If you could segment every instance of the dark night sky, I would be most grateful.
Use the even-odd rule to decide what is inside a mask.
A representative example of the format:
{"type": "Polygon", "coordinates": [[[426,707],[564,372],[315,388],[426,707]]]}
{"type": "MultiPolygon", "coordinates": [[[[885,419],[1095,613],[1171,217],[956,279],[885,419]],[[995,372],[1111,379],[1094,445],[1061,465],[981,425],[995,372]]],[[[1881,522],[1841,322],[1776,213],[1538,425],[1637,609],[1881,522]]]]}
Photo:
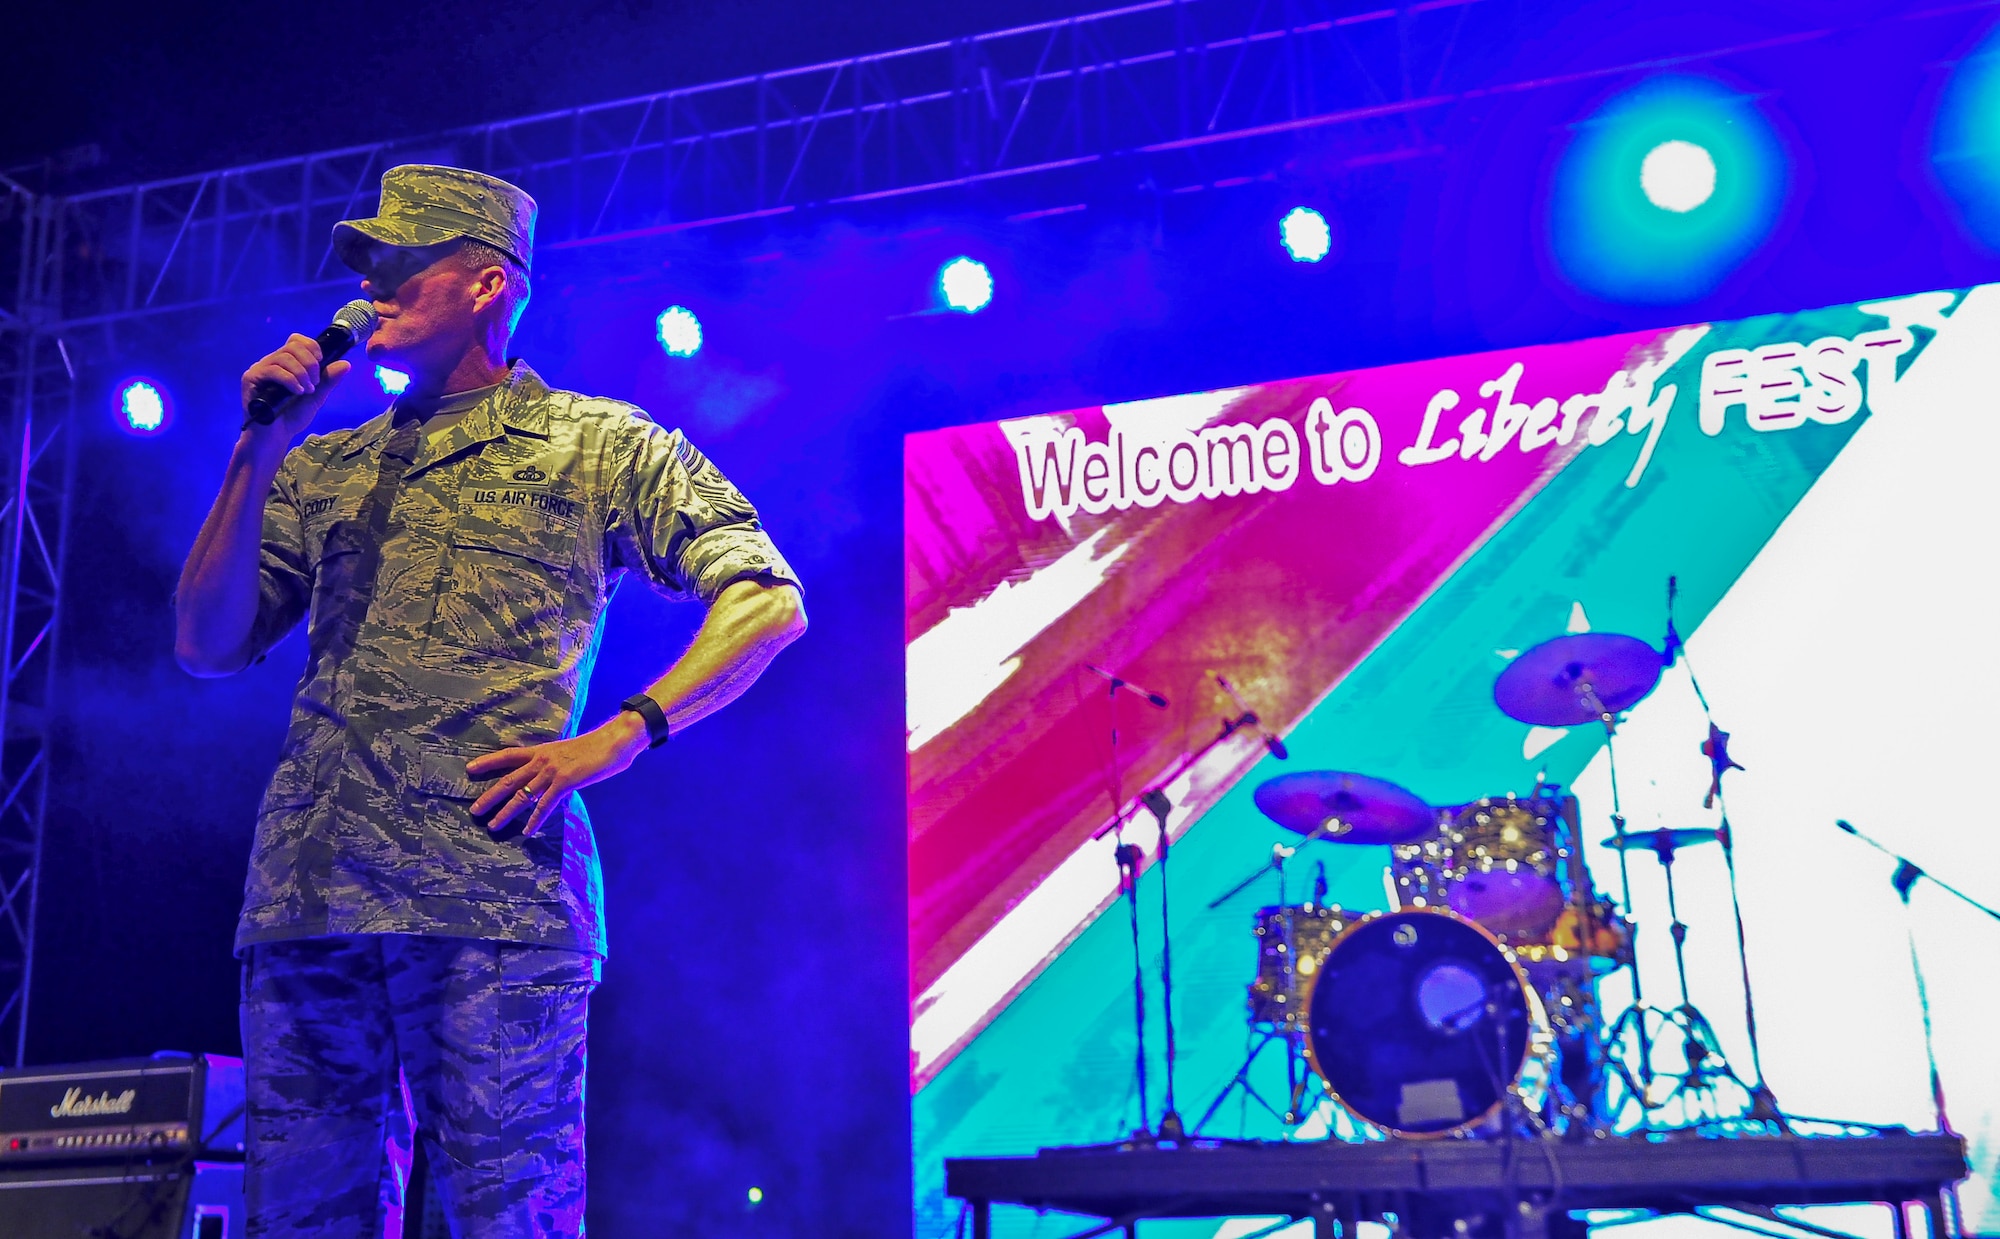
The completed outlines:
{"type": "Polygon", "coordinates": [[[231,0],[197,6],[78,1],[20,6],[7,20],[8,69],[0,78],[0,168],[19,167],[84,143],[100,143],[107,163],[85,174],[90,184],[119,184],[437,130],[960,36],[1105,7],[1086,0],[958,0],[951,4],[753,0],[691,5],[670,0],[572,0],[566,3],[525,3],[520,0],[354,0],[342,5],[287,6],[231,0]]]}

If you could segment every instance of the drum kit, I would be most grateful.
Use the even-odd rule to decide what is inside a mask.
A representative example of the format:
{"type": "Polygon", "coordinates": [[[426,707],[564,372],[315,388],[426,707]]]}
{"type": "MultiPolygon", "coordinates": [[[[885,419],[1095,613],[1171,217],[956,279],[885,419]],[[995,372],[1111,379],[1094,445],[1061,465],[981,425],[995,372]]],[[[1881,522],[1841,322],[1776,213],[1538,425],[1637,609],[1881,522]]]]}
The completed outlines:
{"type": "MultiPolygon", "coordinates": [[[[1613,756],[1609,847],[1618,855],[1621,900],[1615,905],[1596,890],[1584,864],[1578,801],[1563,788],[1538,779],[1530,790],[1440,807],[1387,780],[1352,772],[1310,771],[1274,777],[1254,790],[1257,809],[1300,839],[1274,848],[1272,861],[1209,905],[1217,908],[1272,871],[1278,874],[1281,901],[1254,914],[1258,969],[1247,990],[1253,1045],[1236,1077],[1191,1130],[1198,1134],[1237,1090],[1295,1128],[1319,1108],[1313,1078],[1362,1136],[1429,1138],[1528,1129],[1582,1139],[1633,1126],[1666,1127],[1739,1120],[1785,1126],[1756,1062],[1755,1084],[1745,1084],[1724,1059],[1709,1021],[1690,1002],[1673,862],[1687,848],[1719,842],[1736,881],[1728,828],[1626,831],[1613,756]],[[1327,904],[1323,864],[1311,899],[1285,903],[1286,864],[1302,846],[1388,845],[1390,910],[1361,914],[1327,904]],[[1651,852],[1664,869],[1680,1001],[1671,1011],[1647,1005],[1634,951],[1628,857],[1651,852]],[[1290,1098],[1282,1109],[1263,1100],[1251,1085],[1251,1067],[1273,1042],[1284,1046],[1290,1098]],[[1608,1027],[1599,1014],[1598,983],[1627,971],[1632,1001],[1608,1027]]],[[[1678,644],[1670,625],[1667,656],[1639,638],[1599,632],[1560,636],[1520,653],[1493,684],[1494,704],[1516,721],[1544,727],[1604,726],[1609,750],[1620,717],[1653,691],[1678,644]]],[[[1745,966],[1744,991],[1755,1059],[1755,1025],[1745,966]]],[[[1718,741],[1711,755],[1719,776],[1727,753],[1718,741]]]]}

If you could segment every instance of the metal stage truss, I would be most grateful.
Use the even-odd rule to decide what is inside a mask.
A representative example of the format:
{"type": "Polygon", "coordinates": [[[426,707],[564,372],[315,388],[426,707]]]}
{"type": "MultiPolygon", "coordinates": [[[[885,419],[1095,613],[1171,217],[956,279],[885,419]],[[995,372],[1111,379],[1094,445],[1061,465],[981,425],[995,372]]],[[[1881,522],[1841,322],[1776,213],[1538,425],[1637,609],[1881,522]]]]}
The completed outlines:
{"type": "Polygon", "coordinates": [[[1068,172],[1124,157],[1160,160],[1176,181],[1269,173],[1267,153],[1229,150],[1344,122],[1366,159],[1427,145],[1414,119],[1449,77],[1460,45],[1499,37],[1489,27],[1514,10],[1511,0],[1436,0],[1350,13],[1357,6],[1320,0],[1151,0],[1122,8],[982,35],[433,134],[77,195],[66,200],[90,270],[72,281],[67,319],[111,319],[350,280],[327,246],[332,222],[371,209],[382,170],[399,162],[453,162],[486,170],[524,185],[542,202],[541,249],[559,248],[1068,172]]]}
{"type": "Polygon", "coordinates": [[[0,494],[0,733],[0,1045],[17,1067],[24,1059],[28,1004],[33,977],[36,910],[50,762],[60,590],[73,458],[73,435],[66,434],[75,402],[75,375],[70,356],[52,324],[61,298],[62,204],[0,177],[0,271],[12,266],[12,302],[0,311],[0,409],[4,409],[0,462],[6,473],[0,494]]]}

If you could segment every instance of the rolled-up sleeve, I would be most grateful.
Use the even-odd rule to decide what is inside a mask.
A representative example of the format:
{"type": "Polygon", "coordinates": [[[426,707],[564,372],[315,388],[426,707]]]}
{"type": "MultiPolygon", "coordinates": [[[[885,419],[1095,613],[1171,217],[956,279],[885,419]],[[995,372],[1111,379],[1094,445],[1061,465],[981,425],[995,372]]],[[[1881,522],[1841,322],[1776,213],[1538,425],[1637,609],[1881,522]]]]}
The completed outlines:
{"type": "Polygon", "coordinates": [[[749,500],[681,433],[635,417],[616,456],[616,471],[607,518],[607,566],[643,573],[657,591],[670,598],[711,601],[727,586],[744,578],[800,586],[798,578],[770,538],[749,500]]]}
{"type": "Polygon", "coordinates": [[[260,660],[299,623],[308,611],[313,579],[307,553],[303,518],[289,461],[274,480],[265,502],[260,558],[258,611],[249,638],[250,662],[260,660]]]}

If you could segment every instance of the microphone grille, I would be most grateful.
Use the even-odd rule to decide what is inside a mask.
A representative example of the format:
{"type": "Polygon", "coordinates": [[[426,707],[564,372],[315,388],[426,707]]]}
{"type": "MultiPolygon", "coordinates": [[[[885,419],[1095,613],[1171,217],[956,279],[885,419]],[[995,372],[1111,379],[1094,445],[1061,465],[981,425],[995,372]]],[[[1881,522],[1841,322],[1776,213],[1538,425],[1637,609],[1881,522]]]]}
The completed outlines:
{"type": "Polygon", "coordinates": [[[367,299],[356,299],[343,306],[333,317],[333,323],[348,330],[358,344],[368,339],[379,324],[379,316],[367,299]]]}

